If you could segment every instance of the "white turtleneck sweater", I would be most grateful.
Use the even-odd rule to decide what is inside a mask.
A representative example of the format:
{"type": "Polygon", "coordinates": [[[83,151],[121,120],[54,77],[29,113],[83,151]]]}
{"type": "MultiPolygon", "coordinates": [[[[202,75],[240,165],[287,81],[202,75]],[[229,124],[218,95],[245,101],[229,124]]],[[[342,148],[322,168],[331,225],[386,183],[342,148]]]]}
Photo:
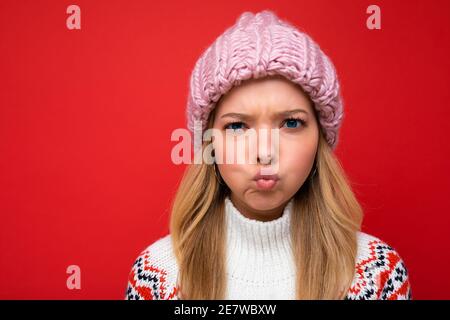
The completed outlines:
{"type": "Polygon", "coordinates": [[[228,284],[228,290],[226,299],[295,299],[295,264],[291,253],[290,226],[292,199],[286,206],[281,217],[271,221],[264,222],[247,218],[238,211],[229,198],[225,198],[225,208],[227,228],[227,254],[226,265],[228,284]]]}
{"type": "MultiPolygon", "coordinates": [[[[265,222],[250,219],[241,214],[227,196],[225,200],[226,230],[226,266],[227,288],[226,299],[295,299],[295,266],[293,258],[290,234],[290,225],[292,209],[292,200],[285,206],[282,216],[274,220],[265,222]]],[[[379,239],[358,231],[358,254],[355,266],[355,275],[353,283],[347,295],[346,299],[411,299],[411,294],[408,273],[403,261],[394,249],[379,239]]],[[[170,233],[147,247],[136,259],[129,275],[125,299],[177,299],[177,282],[178,266],[173,251],[170,233]]]]}

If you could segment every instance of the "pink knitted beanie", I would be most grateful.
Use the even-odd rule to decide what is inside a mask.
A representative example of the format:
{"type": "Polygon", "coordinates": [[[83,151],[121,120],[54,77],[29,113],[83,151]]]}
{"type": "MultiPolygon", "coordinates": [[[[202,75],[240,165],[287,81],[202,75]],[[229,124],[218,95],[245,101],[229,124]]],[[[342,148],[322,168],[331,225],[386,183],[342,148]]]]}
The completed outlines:
{"type": "Polygon", "coordinates": [[[221,35],[205,50],[196,63],[191,75],[189,93],[186,112],[189,131],[194,132],[194,121],[202,121],[202,133],[206,128],[208,116],[222,95],[226,94],[232,87],[237,86],[244,80],[274,75],[280,75],[301,86],[311,99],[317,112],[319,123],[331,148],[335,149],[338,139],[338,133],[343,117],[343,103],[340,91],[340,87],[335,68],[331,61],[310,36],[300,31],[288,22],[281,20],[272,12],[267,10],[255,14],[248,12],[243,12],[237,20],[236,24],[229,28],[221,35]]]}

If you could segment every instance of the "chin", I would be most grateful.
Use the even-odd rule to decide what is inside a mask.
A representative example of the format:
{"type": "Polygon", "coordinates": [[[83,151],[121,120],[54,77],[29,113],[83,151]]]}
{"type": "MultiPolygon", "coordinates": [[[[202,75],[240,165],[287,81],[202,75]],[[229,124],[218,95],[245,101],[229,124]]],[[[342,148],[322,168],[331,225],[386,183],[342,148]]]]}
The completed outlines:
{"type": "Polygon", "coordinates": [[[274,191],[266,192],[257,191],[252,193],[250,197],[245,201],[248,201],[248,205],[255,210],[261,210],[259,211],[270,210],[276,208],[283,204],[285,200],[281,192],[274,191]]]}

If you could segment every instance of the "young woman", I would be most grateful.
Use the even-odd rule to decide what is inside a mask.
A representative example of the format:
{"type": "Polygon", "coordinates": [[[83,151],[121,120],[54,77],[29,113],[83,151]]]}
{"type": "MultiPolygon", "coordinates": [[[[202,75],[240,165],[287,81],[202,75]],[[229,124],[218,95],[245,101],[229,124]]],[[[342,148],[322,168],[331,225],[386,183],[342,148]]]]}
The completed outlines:
{"type": "Polygon", "coordinates": [[[211,147],[214,163],[189,164],[181,182],[172,207],[169,234],[148,246],[135,261],[128,279],[126,299],[412,299],[407,270],[399,254],[382,240],[360,231],[362,220],[362,210],[333,151],[338,141],[338,132],[343,119],[343,106],[338,79],[332,62],[309,36],[267,10],[255,14],[246,12],[209,47],[198,60],[192,73],[187,111],[188,127],[192,132],[199,122],[201,133],[216,132],[212,141],[204,141],[196,155],[211,147]],[[252,149],[250,143],[240,145],[233,143],[240,138],[249,139],[248,132],[256,132],[257,147],[252,149]],[[237,145],[236,155],[249,155],[244,162],[223,161],[237,145]],[[255,161],[249,161],[253,154],[255,161]]]}

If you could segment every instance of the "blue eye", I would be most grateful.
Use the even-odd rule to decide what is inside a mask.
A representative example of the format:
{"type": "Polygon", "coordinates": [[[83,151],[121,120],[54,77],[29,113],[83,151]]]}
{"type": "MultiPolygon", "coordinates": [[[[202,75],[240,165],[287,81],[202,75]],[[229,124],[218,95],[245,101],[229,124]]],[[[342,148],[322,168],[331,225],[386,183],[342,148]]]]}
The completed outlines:
{"type": "Polygon", "coordinates": [[[227,129],[232,129],[233,131],[237,131],[241,129],[245,129],[243,127],[244,124],[241,122],[235,122],[231,123],[224,128],[227,129]]]}
{"type": "MultiPolygon", "coordinates": [[[[298,118],[290,118],[285,120],[285,124],[287,128],[295,129],[300,127],[301,126],[305,126],[306,121],[302,119],[298,118]]],[[[245,124],[242,122],[234,122],[225,126],[225,130],[230,129],[234,132],[240,132],[240,131],[245,129],[245,124]]]]}
{"type": "Polygon", "coordinates": [[[297,128],[301,125],[304,125],[305,123],[305,121],[301,119],[291,118],[290,118],[286,120],[285,123],[286,124],[288,128],[297,128]]]}

